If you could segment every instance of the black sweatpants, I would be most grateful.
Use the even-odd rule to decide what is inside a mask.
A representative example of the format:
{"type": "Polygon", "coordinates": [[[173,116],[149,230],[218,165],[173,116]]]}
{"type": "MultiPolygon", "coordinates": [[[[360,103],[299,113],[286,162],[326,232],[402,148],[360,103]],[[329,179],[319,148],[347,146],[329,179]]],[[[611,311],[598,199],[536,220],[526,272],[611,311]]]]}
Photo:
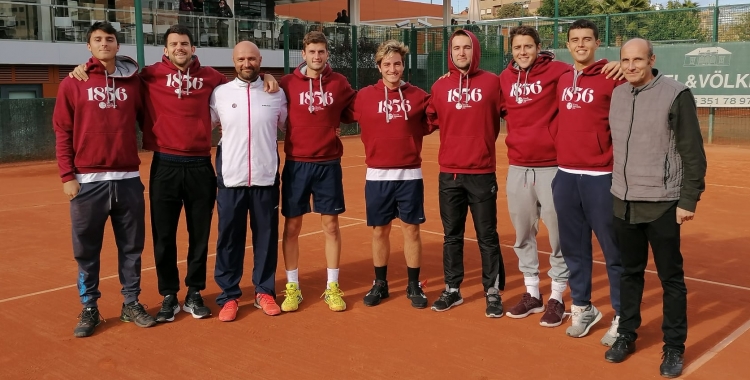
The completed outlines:
{"type": "Polygon", "coordinates": [[[499,244],[499,236],[497,232],[497,183],[495,173],[481,174],[457,174],[440,172],[439,177],[439,201],[441,218],[444,230],[443,260],[445,283],[449,288],[459,288],[464,278],[463,250],[465,226],[467,214],[470,208],[475,227],[482,263],[482,281],[485,293],[489,288],[505,289],[505,272],[499,244]]]}
{"type": "Polygon", "coordinates": [[[187,274],[185,278],[185,284],[189,291],[199,291],[206,288],[206,267],[210,229],[217,189],[216,176],[209,157],[195,162],[175,162],[160,158],[155,152],[150,173],[149,193],[154,251],[159,293],[163,296],[177,293],[180,289],[180,278],[177,265],[178,255],[176,240],[179,218],[184,205],[186,215],[187,229],[189,237],[187,260],[187,274]]]}
{"type": "Polygon", "coordinates": [[[663,321],[662,325],[664,348],[674,348],[684,353],[687,336],[687,290],[684,280],[683,257],[680,251],[680,225],[676,223],[676,204],[655,221],[648,223],[631,224],[615,216],[613,222],[620,250],[623,269],[620,282],[621,301],[618,334],[627,335],[634,341],[637,337],[636,331],[640,326],[642,321],[640,311],[644,288],[644,275],[648,260],[648,247],[650,243],[653,253],[654,261],[663,290],[663,321]]]}
{"type": "Polygon", "coordinates": [[[145,234],[145,212],[144,187],[140,179],[136,177],[131,179],[83,183],[78,194],[70,202],[70,209],[74,258],[78,265],[78,278],[77,283],[81,303],[86,307],[97,307],[97,301],[101,296],[99,289],[99,278],[104,231],[107,219],[111,218],[118,254],[118,272],[125,303],[137,301],[140,293],[141,265],[141,257],[144,246],[145,234]]]}

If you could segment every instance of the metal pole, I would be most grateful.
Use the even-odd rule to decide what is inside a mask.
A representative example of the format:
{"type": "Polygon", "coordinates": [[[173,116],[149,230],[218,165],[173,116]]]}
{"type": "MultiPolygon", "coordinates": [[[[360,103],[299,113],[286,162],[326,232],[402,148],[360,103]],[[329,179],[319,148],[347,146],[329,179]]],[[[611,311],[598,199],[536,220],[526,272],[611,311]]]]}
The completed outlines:
{"type": "Polygon", "coordinates": [[[611,20],[609,14],[607,14],[605,20],[605,47],[609,47],[610,45],[610,24],[611,20]]]}
{"type": "Polygon", "coordinates": [[[352,37],[351,41],[352,47],[352,57],[353,79],[354,83],[351,85],[355,89],[359,89],[358,72],[358,40],[357,31],[358,27],[352,24],[351,29],[352,37]]]}
{"type": "Polygon", "coordinates": [[[557,50],[558,44],[558,32],[559,26],[558,28],[559,22],[558,20],[559,16],[559,0],[555,0],[554,4],[555,18],[554,22],[553,41],[553,48],[557,50]]]}
{"type": "MultiPolygon", "coordinates": [[[[719,20],[719,13],[718,0],[716,0],[715,3],[713,18],[713,41],[715,45],[718,44],[719,38],[718,26],[719,20]]],[[[708,137],[708,143],[711,144],[713,143],[715,111],[715,107],[709,107],[709,114],[708,137]]]]}
{"type": "Polygon", "coordinates": [[[142,5],[141,0],[134,0],[135,10],[136,32],[137,59],[137,62],[140,69],[142,69],[145,65],[145,54],[144,45],[143,28],[142,5]]]}
{"type": "Polygon", "coordinates": [[[284,73],[288,75],[291,71],[290,64],[290,29],[289,20],[285,20],[283,23],[282,30],[284,37],[284,73]]]}

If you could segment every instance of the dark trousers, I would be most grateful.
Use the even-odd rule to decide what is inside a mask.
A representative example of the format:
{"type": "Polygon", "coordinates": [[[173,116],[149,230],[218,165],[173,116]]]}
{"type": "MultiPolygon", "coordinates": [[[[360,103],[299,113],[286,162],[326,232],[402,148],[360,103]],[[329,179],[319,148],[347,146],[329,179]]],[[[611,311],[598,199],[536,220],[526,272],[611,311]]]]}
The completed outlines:
{"type": "Polygon", "coordinates": [[[573,304],[577,306],[588,306],[591,300],[593,260],[592,251],[592,230],[595,234],[604,254],[609,281],[611,305],[618,316],[620,309],[620,277],[623,270],[613,226],[613,200],[610,192],[611,184],[611,174],[595,176],[569,173],[559,169],[552,183],[553,199],[557,215],[560,241],[563,257],[570,272],[569,283],[573,304]]]}
{"type": "Polygon", "coordinates": [[[505,283],[505,276],[504,265],[501,255],[497,230],[497,181],[494,173],[484,174],[463,174],[439,173],[439,201],[441,218],[444,230],[443,262],[445,284],[451,288],[459,288],[464,278],[464,268],[463,255],[465,224],[468,210],[470,209],[475,227],[482,263],[482,281],[485,292],[492,287],[504,291],[505,283]]]}
{"type": "Polygon", "coordinates": [[[680,225],[676,223],[676,204],[655,221],[648,223],[632,224],[614,216],[614,225],[622,257],[623,272],[621,276],[621,316],[619,324],[618,333],[629,336],[634,341],[637,337],[636,331],[640,326],[642,321],[640,311],[644,287],[644,273],[648,260],[648,247],[650,243],[653,253],[654,261],[663,290],[663,321],[662,325],[664,348],[673,348],[683,352],[687,335],[687,291],[684,280],[683,259],[680,250],[680,225]]]}
{"type": "Polygon", "coordinates": [[[77,284],[81,301],[84,307],[97,307],[97,300],[102,296],[98,289],[102,246],[106,221],[110,217],[118,251],[118,272],[125,303],[137,301],[140,293],[141,265],[141,257],[144,246],[145,234],[145,214],[144,187],[138,177],[124,180],[83,183],[78,194],[70,203],[73,249],[75,259],[78,265],[78,279],[77,284]]]}
{"type": "Polygon", "coordinates": [[[279,187],[278,180],[275,186],[224,188],[218,190],[217,204],[219,219],[219,231],[214,279],[223,292],[216,298],[219,306],[233,299],[239,299],[242,294],[239,284],[244,272],[244,260],[246,249],[247,221],[249,211],[253,251],[253,271],[252,280],[256,293],[264,293],[275,297],[275,276],[278,258],[279,187]]]}
{"type": "Polygon", "coordinates": [[[177,293],[180,289],[180,278],[177,265],[178,255],[176,240],[179,218],[184,205],[185,210],[189,242],[187,258],[187,274],[185,278],[185,284],[191,292],[205,289],[206,279],[206,267],[209,235],[216,196],[216,177],[209,158],[200,162],[175,162],[159,159],[155,153],[151,168],[149,190],[153,242],[159,293],[163,296],[177,293]]]}

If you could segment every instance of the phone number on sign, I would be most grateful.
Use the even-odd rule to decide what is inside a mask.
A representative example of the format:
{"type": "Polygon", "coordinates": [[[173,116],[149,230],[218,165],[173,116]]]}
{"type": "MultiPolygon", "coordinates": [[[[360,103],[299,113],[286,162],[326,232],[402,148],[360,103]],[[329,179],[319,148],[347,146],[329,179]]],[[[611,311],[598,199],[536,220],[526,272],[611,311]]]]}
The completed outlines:
{"type": "Polygon", "coordinates": [[[701,95],[694,95],[697,107],[750,107],[750,95],[713,96],[701,95]]]}

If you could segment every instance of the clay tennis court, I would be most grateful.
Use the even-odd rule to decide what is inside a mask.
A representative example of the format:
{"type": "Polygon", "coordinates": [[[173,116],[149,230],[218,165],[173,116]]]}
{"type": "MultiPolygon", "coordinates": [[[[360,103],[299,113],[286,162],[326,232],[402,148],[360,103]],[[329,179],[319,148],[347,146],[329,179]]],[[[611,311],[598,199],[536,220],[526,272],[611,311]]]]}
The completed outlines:
{"type": "MultiPolygon", "coordinates": [[[[117,275],[115,242],[108,226],[102,258],[99,308],[105,320],[92,338],[74,339],[72,332],[81,309],[75,285],[77,267],[72,255],[68,201],[63,194],[55,161],[0,166],[0,379],[122,379],[162,378],[235,379],[574,379],[656,379],[661,358],[661,289],[652,264],[649,268],[642,308],[643,320],[636,353],[621,364],[605,363],[599,341],[613,315],[608,298],[607,280],[600,251],[596,253],[593,301],[606,315],[585,339],[568,338],[564,331],[569,321],[554,329],[539,327],[540,314],[523,320],[485,318],[479,255],[472,226],[467,227],[465,251],[466,279],[462,288],[465,304],[443,313],[411,308],[405,294],[406,274],[400,229],[393,229],[389,279],[392,297],[372,309],[361,303],[374,278],[370,247],[370,229],[365,225],[364,188],[365,169],[363,148],[358,137],[346,137],[343,161],[347,211],[341,218],[343,245],[340,280],[348,306],[344,313],[332,313],[319,296],[324,292],[326,273],[319,215],[306,216],[301,238],[300,281],[305,300],[298,311],[271,318],[252,306],[251,259],[247,257],[240,310],[236,322],[224,323],[217,320],[218,308],[214,301],[219,291],[213,280],[217,215],[213,220],[209,259],[208,287],[203,294],[215,317],[196,321],[184,312],[177,315],[175,322],[145,329],[118,321],[122,299],[117,275]]],[[[696,219],[683,227],[683,249],[688,291],[689,331],[684,379],[743,379],[750,346],[750,221],[750,149],[706,146],[709,163],[706,192],[698,206],[696,219]]],[[[438,134],[426,138],[423,152],[427,222],[421,227],[424,250],[422,275],[431,304],[442,290],[442,229],[438,212],[437,168],[438,134]]],[[[503,182],[508,168],[503,136],[498,140],[499,230],[508,280],[503,298],[506,309],[517,302],[524,289],[513,249],[514,234],[507,211],[503,182]]],[[[141,300],[154,315],[159,306],[148,215],[144,256],[141,300]]],[[[178,237],[181,260],[186,257],[187,239],[183,219],[178,237]]],[[[141,175],[146,183],[151,153],[142,153],[141,175]]],[[[549,289],[548,262],[542,257],[542,289],[549,289]]],[[[279,294],[286,282],[281,259],[276,284],[279,294]]],[[[540,250],[550,251],[545,229],[539,234],[540,250]]],[[[186,264],[179,262],[182,277],[186,264]]]]}

